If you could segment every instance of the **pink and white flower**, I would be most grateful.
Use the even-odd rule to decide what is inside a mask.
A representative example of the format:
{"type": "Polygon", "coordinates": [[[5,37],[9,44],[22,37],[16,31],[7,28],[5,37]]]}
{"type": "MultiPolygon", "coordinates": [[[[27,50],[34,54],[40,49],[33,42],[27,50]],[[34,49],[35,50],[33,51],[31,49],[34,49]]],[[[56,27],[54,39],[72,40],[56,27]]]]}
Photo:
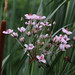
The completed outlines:
{"type": "Polygon", "coordinates": [[[46,26],[45,25],[43,22],[40,22],[40,25],[46,26]]]}
{"type": "Polygon", "coordinates": [[[50,26],[52,25],[48,23],[50,22],[46,22],[45,26],[50,26]]]}
{"type": "Polygon", "coordinates": [[[29,31],[26,33],[29,37],[31,35],[30,31],[29,31]]]}
{"type": "Polygon", "coordinates": [[[37,15],[33,14],[28,14],[30,15],[26,14],[25,15],[26,19],[31,19],[32,20],[37,19],[37,15]]]}
{"type": "Polygon", "coordinates": [[[67,44],[60,44],[59,47],[60,50],[65,51],[65,49],[67,49],[71,47],[71,45],[67,44]]]}
{"type": "Polygon", "coordinates": [[[65,44],[65,48],[67,49],[71,47],[71,45],[67,44],[65,44]]]}
{"type": "Polygon", "coordinates": [[[47,16],[42,16],[38,15],[37,18],[39,20],[45,19],[46,17],[47,16]]]}
{"type": "Polygon", "coordinates": [[[31,22],[31,25],[35,25],[35,22],[31,22]]]}
{"type": "Polygon", "coordinates": [[[40,56],[38,55],[35,57],[40,61],[38,62],[46,63],[46,59],[45,61],[44,56],[42,53],[40,56]]]}
{"type": "Polygon", "coordinates": [[[43,16],[32,14],[27,15],[29,14],[25,14],[26,19],[31,19],[32,20],[36,19],[41,20],[46,18],[47,17],[43,16]]]}
{"type": "Polygon", "coordinates": [[[62,28],[62,32],[67,34],[68,35],[72,34],[72,32],[70,31],[67,30],[69,29],[62,28]]]}
{"type": "Polygon", "coordinates": [[[25,40],[24,36],[23,38],[22,36],[19,40],[22,42],[26,41],[25,40]]]}
{"type": "Polygon", "coordinates": [[[57,23],[54,21],[53,24],[54,25],[57,23]]]}
{"type": "Polygon", "coordinates": [[[64,35],[64,36],[60,34],[59,36],[56,35],[53,40],[53,41],[62,43],[66,44],[68,40],[69,41],[70,40],[67,35],[64,35]]]}
{"type": "Polygon", "coordinates": [[[70,39],[70,37],[69,39],[67,35],[65,35],[63,36],[64,40],[69,41],[70,39]]]}
{"type": "Polygon", "coordinates": [[[51,24],[46,25],[49,26],[51,26],[51,24]]]}
{"type": "Polygon", "coordinates": [[[40,24],[44,26],[48,26],[48,27],[52,25],[48,23],[50,22],[43,23],[45,22],[40,22],[40,24]]]}
{"type": "Polygon", "coordinates": [[[58,43],[59,41],[59,36],[56,35],[53,39],[53,41],[58,43]]]}
{"type": "Polygon", "coordinates": [[[11,34],[11,36],[16,38],[17,36],[18,38],[18,34],[14,32],[11,34]]]}
{"type": "Polygon", "coordinates": [[[24,46],[26,47],[25,50],[30,50],[34,49],[34,45],[32,44],[28,44],[30,45],[25,44],[24,46]]]}
{"type": "Polygon", "coordinates": [[[65,45],[64,44],[60,44],[59,47],[60,50],[65,51],[65,45]]]}
{"type": "Polygon", "coordinates": [[[24,23],[27,25],[30,25],[30,21],[24,23]]]}
{"type": "Polygon", "coordinates": [[[41,24],[39,27],[39,30],[43,29],[42,28],[41,24]]]}
{"type": "Polygon", "coordinates": [[[66,44],[67,43],[66,39],[65,41],[63,37],[59,37],[59,42],[62,43],[66,44]]]}
{"type": "Polygon", "coordinates": [[[39,28],[39,24],[36,24],[35,27],[35,29],[38,29],[39,28]]]}
{"type": "Polygon", "coordinates": [[[35,22],[29,21],[24,23],[27,25],[35,25],[35,22]]]}
{"type": "Polygon", "coordinates": [[[10,34],[14,31],[11,29],[6,30],[8,31],[4,31],[1,33],[6,34],[10,34]]]}
{"type": "Polygon", "coordinates": [[[26,29],[24,27],[18,28],[20,27],[17,28],[19,32],[24,33],[26,29]]]}
{"type": "Polygon", "coordinates": [[[49,36],[47,35],[49,34],[44,34],[46,35],[41,35],[41,38],[44,39],[49,36]]]}

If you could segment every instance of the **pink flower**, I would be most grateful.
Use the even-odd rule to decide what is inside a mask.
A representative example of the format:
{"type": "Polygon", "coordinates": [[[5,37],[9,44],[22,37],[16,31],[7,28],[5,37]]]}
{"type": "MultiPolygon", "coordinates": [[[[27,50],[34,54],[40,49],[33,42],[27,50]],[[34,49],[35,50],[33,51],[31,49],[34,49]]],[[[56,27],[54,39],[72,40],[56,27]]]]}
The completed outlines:
{"type": "Polygon", "coordinates": [[[37,18],[39,20],[45,19],[46,17],[47,16],[42,16],[38,15],[37,18]]]}
{"type": "Polygon", "coordinates": [[[67,41],[63,39],[65,38],[59,38],[59,42],[62,43],[66,44],[67,42],[67,41]]]}
{"type": "Polygon", "coordinates": [[[51,26],[51,24],[50,24],[46,26],[51,26]]]}
{"type": "Polygon", "coordinates": [[[10,34],[14,31],[11,29],[6,30],[8,31],[4,31],[1,33],[6,34],[10,34]]]}
{"type": "Polygon", "coordinates": [[[68,40],[70,40],[67,35],[64,35],[64,36],[60,34],[59,36],[56,35],[53,40],[53,41],[62,43],[66,44],[68,40]]]}
{"type": "Polygon", "coordinates": [[[67,49],[71,47],[71,45],[67,44],[60,44],[59,47],[60,50],[65,51],[65,49],[67,49]]]}
{"type": "Polygon", "coordinates": [[[21,17],[21,21],[23,21],[23,17],[21,17]]]}
{"type": "Polygon", "coordinates": [[[65,51],[65,45],[64,44],[60,44],[59,47],[60,50],[65,51]]]}
{"type": "Polygon", "coordinates": [[[21,42],[24,42],[25,40],[24,36],[23,38],[22,36],[20,39],[21,42]]]}
{"type": "Polygon", "coordinates": [[[50,26],[52,25],[47,22],[46,23],[40,22],[41,25],[46,26],[50,26]]]}
{"type": "Polygon", "coordinates": [[[44,26],[46,25],[42,22],[39,23],[44,26]]]}
{"type": "Polygon", "coordinates": [[[24,33],[26,29],[24,27],[18,28],[20,27],[17,28],[19,32],[24,33]]]}
{"type": "Polygon", "coordinates": [[[45,26],[46,24],[46,27],[49,23],[50,22],[46,22],[45,26]]]}
{"type": "Polygon", "coordinates": [[[38,29],[39,25],[37,24],[36,23],[35,28],[38,29]]]}
{"type": "Polygon", "coordinates": [[[42,28],[41,24],[39,27],[39,30],[43,29],[42,28]]]}
{"type": "Polygon", "coordinates": [[[52,25],[48,23],[50,22],[46,22],[45,26],[50,26],[52,25]]]}
{"type": "Polygon", "coordinates": [[[56,35],[53,40],[55,42],[59,42],[59,36],[56,35]]]}
{"type": "Polygon", "coordinates": [[[27,21],[29,22],[25,22],[26,25],[35,25],[35,22],[27,21]]]}
{"type": "Polygon", "coordinates": [[[57,23],[54,21],[53,24],[54,25],[57,23]]]}
{"type": "Polygon", "coordinates": [[[33,14],[34,15],[30,14],[29,15],[27,14],[25,15],[26,19],[30,19],[33,20],[37,18],[37,15],[33,14]]]}
{"type": "Polygon", "coordinates": [[[30,45],[25,44],[24,46],[26,47],[25,50],[30,50],[34,49],[34,45],[32,44],[28,44],[30,45]]]}
{"type": "Polygon", "coordinates": [[[27,35],[30,36],[31,35],[30,30],[28,33],[27,31],[27,35]]]}
{"type": "Polygon", "coordinates": [[[30,21],[24,23],[27,25],[30,25],[30,21]]]}
{"type": "Polygon", "coordinates": [[[35,22],[31,22],[31,25],[35,25],[35,22]]]}
{"type": "Polygon", "coordinates": [[[37,40],[37,43],[40,44],[40,42],[41,41],[37,40]]]}
{"type": "Polygon", "coordinates": [[[71,47],[72,46],[68,44],[66,45],[65,43],[65,48],[67,48],[67,49],[71,47]]]}
{"type": "Polygon", "coordinates": [[[48,37],[48,34],[44,35],[41,35],[41,38],[46,39],[44,38],[48,37]]]}
{"type": "Polygon", "coordinates": [[[67,35],[65,35],[63,36],[64,40],[69,41],[70,39],[70,37],[69,39],[67,35]]]}
{"type": "Polygon", "coordinates": [[[75,41],[75,37],[73,37],[74,42],[75,41]]]}
{"type": "Polygon", "coordinates": [[[36,19],[41,20],[46,18],[47,17],[43,16],[32,14],[27,15],[29,14],[27,14],[25,15],[26,19],[31,19],[32,20],[36,19]]]}
{"type": "Polygon", "coordinates": [[[67,29],[62,28],[62,32],[68,34],[69,35],[73,33],[71,31],[67,31],[69,30],[67,29]]]}
{"type": "Polygon", "coordinates": [[[38,62],[46,63],[46,59],[45,61],[44,56],[42,53],[40,56],[38,55],[35,57],[40,61],[38,62]]]}
{"type": "Polygon", "coordinates": [[[10,35],[13,37],[18,37],[18,34],[14,32],[10,35]]]}

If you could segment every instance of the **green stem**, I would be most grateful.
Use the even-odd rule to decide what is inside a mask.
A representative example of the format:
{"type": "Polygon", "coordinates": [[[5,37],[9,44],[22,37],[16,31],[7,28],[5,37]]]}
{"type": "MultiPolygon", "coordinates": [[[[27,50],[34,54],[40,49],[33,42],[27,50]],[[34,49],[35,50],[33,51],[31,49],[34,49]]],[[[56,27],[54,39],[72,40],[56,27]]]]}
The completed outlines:
{"type": "Polygon", "coordinates": [[[30,20],[30,33],[32,29],[32,23],[31,25],[32,20],[30,20]]]}
{"type": "Polygon", "coordinates": [[[21,47],[25,48],[24,47],[16,37],[17,42],[21,45],[21,47]]]}
{"type": "Polygon", "coordinates": [[[31,75],[33,75],[34,67],[34,60],[32,64],[31,75]]]}
{"type": "Polygon", "coordinates": [[[4,11],[3,21],[4,19],[5,21],[6,16],[6,12],[4,11]]]}

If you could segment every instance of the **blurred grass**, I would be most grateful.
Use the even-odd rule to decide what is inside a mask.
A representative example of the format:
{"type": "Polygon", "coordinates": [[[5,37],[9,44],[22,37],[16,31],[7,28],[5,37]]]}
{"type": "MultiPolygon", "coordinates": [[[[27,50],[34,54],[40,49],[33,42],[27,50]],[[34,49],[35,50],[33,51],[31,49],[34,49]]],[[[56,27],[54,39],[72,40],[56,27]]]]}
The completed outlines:
{"type": "MultiPolygon", "coordinates": [[[[7,28],[13,28],[15,32],[18,26],[22,26],[22,24],[20,20],[20,18],[24,16],[24,14],[35,13],[43,15],[46,15],[47,16],[47,20],[50,19],[51,23],[55,20],[56,21],[56,25],[54,29],[54,33],[55,32],[62,27],[66,25],[70,24],[72,25],[68,28],[71,29],[75,34],[74,28],[75,30],[75,0],[8,0],[8,10],[6,16],[7,16],[6,21],[7,19],[7,28]]],[[[8,55],[10,56],[8,57],[7,58],[5,62],[6,64],[3,65],[3,70],[2,75],[30,75],[30,70],[31,70],[30,66],[33,64],[29,64],[27,63],[28,61],[28,57],[24,62],[24,60],[26,57],[24,59],[23,54],[24,56],[23,52],[24,51],[20,49],[19,46],[15,40],[9,36],[6,36],[5,46],[4,53],[4,58],[8,55]],[[22,62],[20,61],[23,61],[23,64],[22,62]],[[21,65],[20,63],[21,62],[21,65]],[[17,64],[19,65],[16,65],[17,64]]],[[[70,49],[70,50],[63,53],[59,59],[60,54],[56,56],[53,57],[55,58],[52,62],[51,58],[47,59],[52,63],[53,63],[48,69],[46,66],[47,70],[42,67],[40,68],[38,68],[38,64],[40,63],[36,62],[35,64],[34,71],[33,75],[51,75],[49,74],[54,75],[75,75],[75,42],[72,41],[71,43],[73,43],[73,48],[70,49]],[[71,58],[72,63],[70,63],[63,60],[64,56],[67,56],[71,58]]],[[[2,0],[0,2],[0,24],[3,16],[3,13],[4,1],[2,0]]],[[[70,36],[71,38],[75,35],[74,34],[70,36]]]]}

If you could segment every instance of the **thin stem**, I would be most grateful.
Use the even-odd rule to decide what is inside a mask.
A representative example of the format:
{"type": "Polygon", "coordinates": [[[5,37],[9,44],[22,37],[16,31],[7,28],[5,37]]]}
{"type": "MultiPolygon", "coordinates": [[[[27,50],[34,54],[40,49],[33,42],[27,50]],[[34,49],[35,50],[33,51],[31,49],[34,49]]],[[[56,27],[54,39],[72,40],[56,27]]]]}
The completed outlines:
{"type": "Polygon", "coordinates": [[[31,75],[33,75],[34,65],[35,64],[33,60],[31,72],[31,75]]]}
{"type": "Polygon", "coordinates": [[[5,0],[5,4],[4,11],[4,19],[3,17],[4,21],[6,17],[7,6],[8,4],[8,0],[5,0]]]}
{"type": "Polygon", "coordinates": [[[21,47],[25,48],[24,47],[16,37],[17,42],[21,45],[21,47]]]}

